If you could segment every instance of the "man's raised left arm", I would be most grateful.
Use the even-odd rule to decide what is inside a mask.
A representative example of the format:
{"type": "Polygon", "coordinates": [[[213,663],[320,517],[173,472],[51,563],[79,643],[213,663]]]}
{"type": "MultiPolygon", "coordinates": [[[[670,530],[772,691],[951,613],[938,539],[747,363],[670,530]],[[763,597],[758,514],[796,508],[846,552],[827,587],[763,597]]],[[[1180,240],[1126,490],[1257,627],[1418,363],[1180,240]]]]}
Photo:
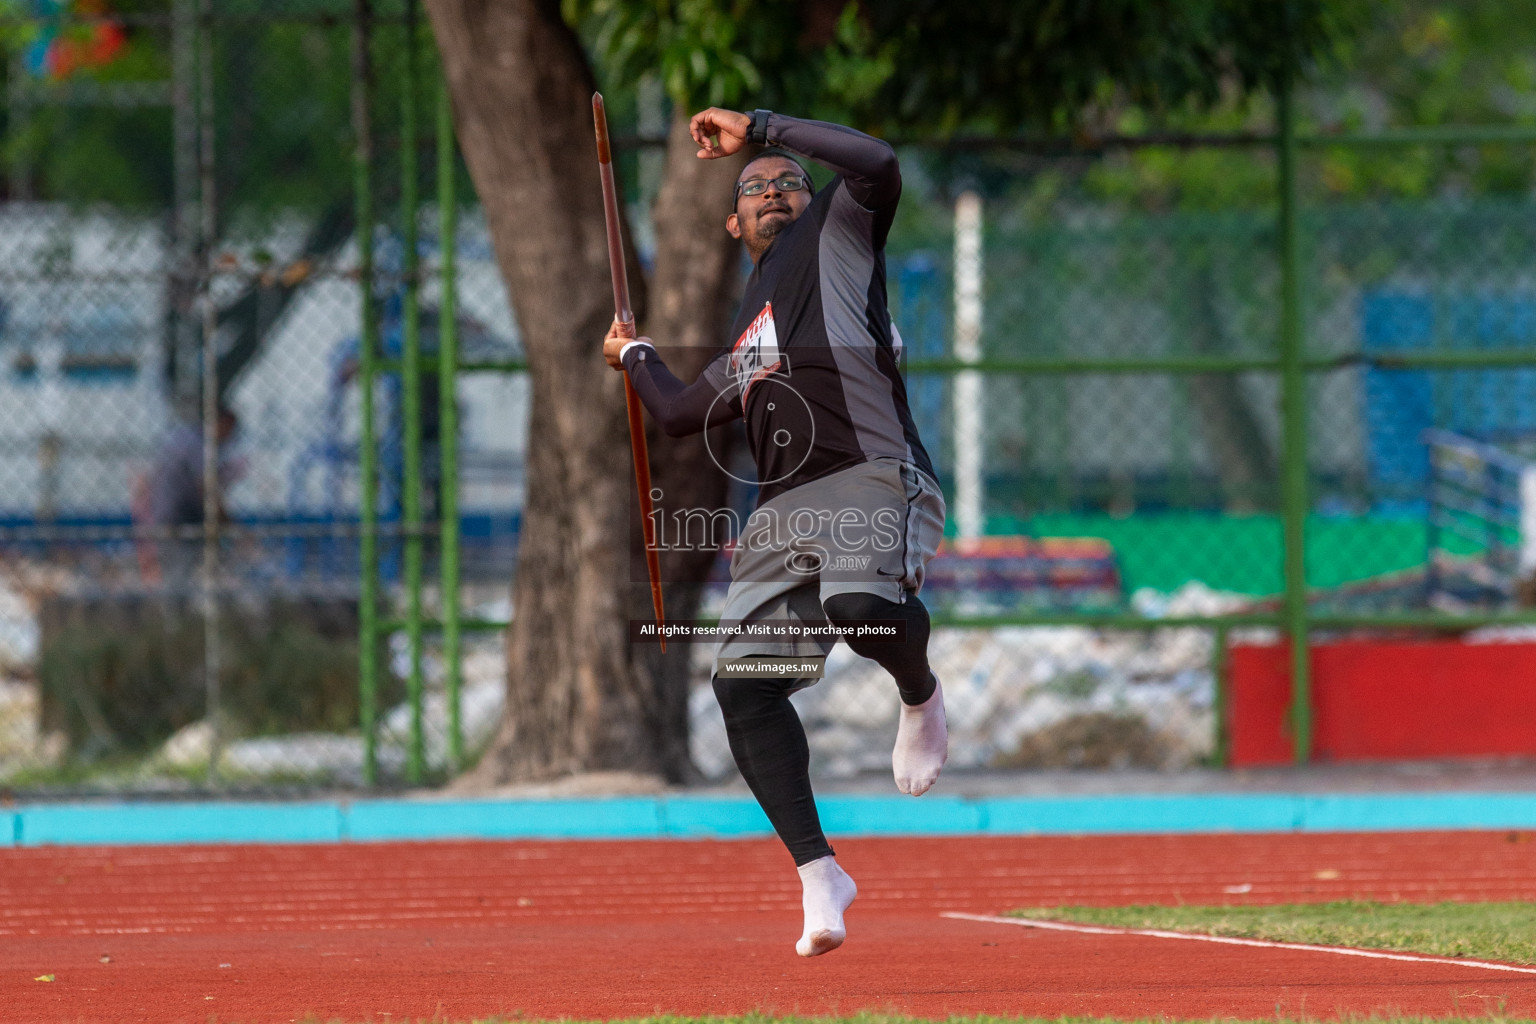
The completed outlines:
{"type": "Polygon", "coordinates": [[[692,116],[690,131],[701,147],[698,155],[702,158],[730,155],[749,143],[779,147],[815,161],[843,176],[849,195],[864,208],[874,211],[898,202],[902,184],[896,153],[888,143],[847,127],[826,122],[796,118],[762,109],[747,113],[711,108],[692,116]]]}

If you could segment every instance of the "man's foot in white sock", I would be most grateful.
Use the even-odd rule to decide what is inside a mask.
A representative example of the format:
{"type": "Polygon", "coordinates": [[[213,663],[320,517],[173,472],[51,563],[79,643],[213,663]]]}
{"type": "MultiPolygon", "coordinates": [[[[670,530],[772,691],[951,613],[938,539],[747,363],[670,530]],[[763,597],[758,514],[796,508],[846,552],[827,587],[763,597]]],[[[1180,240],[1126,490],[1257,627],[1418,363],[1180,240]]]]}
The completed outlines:
{"type": "Polygon", "coordinates": [[[803,889],[804,931],[796,946],[796,952],[803,957],[812,957],[837,949],[847,936],[842,915],[857,895],[857,887],[853,880],[837,863],[834,857],[829,855],[798,867],[803,889]]]}
{"type": "Polygon", "coordinates": [[[935,690],[928,700],[917,706],[901,705],[897,736],[892,758],[894,778],[899,792],[919,797],[934,785],[947,758],[947,726],[943,703],[942,688],[935,677],[935,690]]]}

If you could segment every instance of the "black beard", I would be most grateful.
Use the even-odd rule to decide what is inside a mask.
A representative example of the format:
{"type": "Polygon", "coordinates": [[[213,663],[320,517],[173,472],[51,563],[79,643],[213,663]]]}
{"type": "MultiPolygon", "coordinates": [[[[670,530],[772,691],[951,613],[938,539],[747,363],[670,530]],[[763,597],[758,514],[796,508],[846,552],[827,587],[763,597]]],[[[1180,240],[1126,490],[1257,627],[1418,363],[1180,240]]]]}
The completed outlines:
{"type": "Polygon", "coordinates": [[[793,223],[793,218],[788,211],[769,211],[776,213],[783,213],[784,217],[777,217],[769,222],[759,217],[756,226],[756,233],[760,241],[765,245],[772,240],[785,228],[793,223]]]}

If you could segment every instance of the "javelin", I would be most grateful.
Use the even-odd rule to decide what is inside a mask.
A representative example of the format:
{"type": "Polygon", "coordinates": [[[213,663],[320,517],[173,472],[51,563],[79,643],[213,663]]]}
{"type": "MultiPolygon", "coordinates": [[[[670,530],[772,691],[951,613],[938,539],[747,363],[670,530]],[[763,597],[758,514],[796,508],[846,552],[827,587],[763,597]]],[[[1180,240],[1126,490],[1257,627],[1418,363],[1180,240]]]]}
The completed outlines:
{"type": "MultiPolygon", "coordinates": [[[[630,328],[629,336],[634,337],[634,320],[629,299],[604,103],[600,93],[594,93],[592,101],[606,224],[608,248],[615,307],[615,320],[630,328]]],[[[663,606],[651,492],[651,484],[646,441],[640,401],[626,372],[624,388],[644,536],[647,567],[653,606],[658,627],[664,624],[663,606]]],[[[664,654],[666,647],[664,633],[659,647],[664,654]]]]}

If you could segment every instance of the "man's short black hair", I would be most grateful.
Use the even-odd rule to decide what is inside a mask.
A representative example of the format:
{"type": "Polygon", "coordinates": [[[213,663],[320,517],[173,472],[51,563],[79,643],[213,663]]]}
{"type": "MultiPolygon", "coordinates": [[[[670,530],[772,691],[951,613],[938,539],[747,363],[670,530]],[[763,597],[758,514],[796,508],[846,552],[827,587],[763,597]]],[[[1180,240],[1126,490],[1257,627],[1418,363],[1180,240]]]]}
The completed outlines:
{"type": "MultiPolygon", "coordinates": [[[[781,158],[795,164],[799,169],[806,182],[807,190],[813,197],[815,193],[815,185],[812,177],[798,157],[786,150],[776,147],[769,147],[750,158],[744,170],[760,160],[767,158],[781,158]]],[[[740,198],[739,189],[741,181],[740,176],[733,187],[733,208],[740,198]]]]}

